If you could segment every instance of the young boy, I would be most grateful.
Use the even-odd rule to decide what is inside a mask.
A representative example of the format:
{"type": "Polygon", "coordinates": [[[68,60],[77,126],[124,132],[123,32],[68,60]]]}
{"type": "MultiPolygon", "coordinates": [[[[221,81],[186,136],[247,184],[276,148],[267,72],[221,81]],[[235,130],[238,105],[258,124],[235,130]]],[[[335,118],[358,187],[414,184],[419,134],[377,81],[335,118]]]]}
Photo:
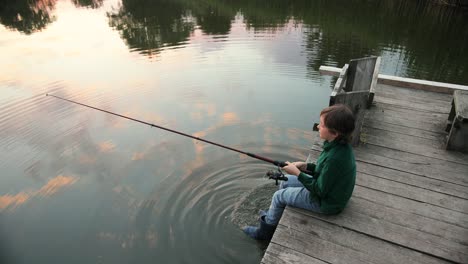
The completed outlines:
{"type": "Polygon", "coordinates": [[[296,207],[323,214],[337,214],[343,210],[351,196],[354,188],[356,171],[355,159],[352,148],[349,143],[351,134],[354,129],[355,120],[352,111],[344,105],[338,104],[323,109],[320,114],[320,122],[318,127],[320,138],[325,140],[322,151],[316,163],[294,162],[285,162],[289,165],[282,168],[287,174],[288,181],[283,181],[278,191],[273,195],[270,207],[267,211],[260,211],[260,227],[245,226],[243,231],[252,238],[259,240],[267,240],[271,239],[286,206],[296,207]],[[302,173],[309,170],[310,174],[302,173]]]}

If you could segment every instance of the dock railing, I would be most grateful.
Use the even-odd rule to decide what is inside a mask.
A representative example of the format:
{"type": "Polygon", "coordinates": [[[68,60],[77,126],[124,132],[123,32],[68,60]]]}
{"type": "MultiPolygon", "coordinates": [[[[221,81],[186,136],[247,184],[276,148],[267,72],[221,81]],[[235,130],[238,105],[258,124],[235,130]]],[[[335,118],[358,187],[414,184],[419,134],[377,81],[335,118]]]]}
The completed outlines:
{"type": "Polygon", "coordinates": [[[339,104],[339,103],[347,105],[353,112],[356,118],[355,125],[355,129],[352,136],[351,144],[356,147],[359,143],[362,124],[364,119],[365,109],[371,106],[374,97],[375,87],[377,85],[377,81],[380,64],[380,57],[371,57],[367,58],[355,59],[349,61],[350,63],[344,65],[340,72],[331,94],[330,97],[329,105],[339,104]]]}

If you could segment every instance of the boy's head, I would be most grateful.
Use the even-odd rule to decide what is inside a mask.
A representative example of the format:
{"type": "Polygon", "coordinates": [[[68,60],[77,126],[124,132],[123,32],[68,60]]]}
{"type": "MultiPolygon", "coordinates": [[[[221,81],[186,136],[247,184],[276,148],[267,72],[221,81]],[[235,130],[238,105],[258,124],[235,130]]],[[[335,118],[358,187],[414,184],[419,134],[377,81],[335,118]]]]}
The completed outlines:
{"type": "Polygon", "coordinates": [[[320,118],[319,131],[321,138],[325,139],[329,141],[338,140],[342,143],[347,143],[351,140],[351,135],[355,127],[355,119],[353,114],[351,110],[346,106],[342,104],[337,104],[326,108],[322,110],[320,114],[320,118]]]}

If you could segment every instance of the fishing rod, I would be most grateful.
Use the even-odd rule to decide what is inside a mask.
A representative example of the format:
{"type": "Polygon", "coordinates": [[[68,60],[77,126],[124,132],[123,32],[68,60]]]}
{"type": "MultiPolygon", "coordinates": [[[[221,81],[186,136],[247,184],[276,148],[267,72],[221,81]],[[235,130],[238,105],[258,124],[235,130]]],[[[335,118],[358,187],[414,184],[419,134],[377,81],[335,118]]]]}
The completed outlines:
{"type": "MultiPolygon", "coordinates": [[[[50,96],[62,100],[79,105],[106,113],[123,118],[140,123],[164,130],[190,138],[210,144],[226,149],[246,155],[253,158],[267,162],[279,167],[283,167],[287,165],[287,163],[283,161],[279,161],[270,159],[262,156],[247,152],[224,145],[211,141],[198,137],[193,136],[185,133],[154,124],[137,119],[127,116],[119,114],[92,106],[82,103],[78,102],[58,96],[49,94],[46,94],[46,96],[50,96]]],[[[282,179],[283,177],[278,175],[274,176],[273,174],[273,179],[282,179]]],[[[272,175],[267,174],[271,179],[272,175]]]]}

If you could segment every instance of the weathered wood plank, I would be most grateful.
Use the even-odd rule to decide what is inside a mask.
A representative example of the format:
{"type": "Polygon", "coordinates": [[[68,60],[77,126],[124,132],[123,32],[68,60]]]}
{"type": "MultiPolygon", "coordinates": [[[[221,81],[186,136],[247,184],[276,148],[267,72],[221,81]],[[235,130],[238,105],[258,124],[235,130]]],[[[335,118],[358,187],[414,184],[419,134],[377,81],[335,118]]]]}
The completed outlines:
{"type": "MultiPolygon", "coordinates": [[[[465,203],[459,202],[465,206],[468,206],[468,188],[464,186],[422,176],[376,165],[367,163],[365,162],[357,161],[357,173],[366,174],[385,179],[420,188],[423,193],[427,190],[431,192],[436,192],[450,196],[459,197],[457,198],[465,199],[465,203]]],[[[311,150],[307,162],[313,162],[319,157],[319,151],[311,150]]]]}
{"type": "Polygon", "coordinates": [[[429,157],[461,164],[468,165],[468,155],[458,152],[454,152],[445,150],[443,145],[439,142],[433,141],[426,139],[396,133],[388,131],[374,129],[372,128],[366,128],[365,143],[411,153],[427,157],[429,157]]]}
{"type": "MultiPolygon", "coordinates": [[[[417,201],[422,202],[452,210],[463,213],[468,212],[468,200],[436,192],[407,184],[386,179],[363,173],[359,173],[355,183],[361,186],[378,190],[396,195],[417,201]]],[[[466,217],[468,217],[467,213],[466,217]]]]}
{"type": "Polygon", "coordinates": [[[450,110],[451,109],[444,106],[432,105],[419,103],[415,103],[392,98],[376,96],[374,99],[375,104],[376,103],[383,103],[397,106],[399,107],[417,111],[423,111],[430,112],[443,113],[448,115],[450,110]]]}
{"type": "Polygon", "coordinates": [[[466,214],[429,204],[408,199],[403,197],[357,185],[356,186],[352,197],[358,197],[372,202],[384,207],[388,207],[415,214],[435,220],[440,221],[466,229],[468,229],[468,220],[466,214]]]}
{"type": "Polygon", "coordinates": [[[400,124],[390,123],[369,119],[366,119],[363,125],[362,131],[366,131],[366,128],[371,128],[378,129],[401,134],[433,140],[439,141],[443,141],[445,133],[437,133],[430,131],[406,126],[407,122],[410,125],[414,123],[407,121],[403,119],[398,120],[398,121],[402,120],[400,124]]]}
{"type": "Polygon", "coordinates": [[[446,145],[446,149],[459,151],[463,152],[468,153],[468,91],[454,91],[454,97],[451,112],[449,117],[451,124],[449,132],[448,139],[446,145]]]}
{"type": "MultiPolygon", "coordinates": [[[[357,166],[358,174],[356,178],[356,184],[365,187],[378,190],[396,195],[417,201],[426,203],[464,213],[468,212],[468,199],[461,197],[457,197],[451,194],[436,192],[429,188],[433,186],[424,186],[424,181],[417,182],[417,178],[414,182],[414,175],[410,175],[413,176],[414,185],[408,184],[408,180],[405,180],[400,174],[400,179],[398,182],[398,171],[393,175],[384,175],[381,171],[376,170],[371,174],[366,172],[362,172],[361,165],[366,165],[358,162],[357,166]]],[[[459,193],[463,196],[468,196],[465,189],[465,192],[459,193]]],[[[431,179],[425,179],[426,182],[431,179]]],[[[420,180],[421,177],[416,177],[420,180]]]]}
{"type": "MultiPolygon", "coordinates": [[[[390,149],[372,145],[363,145],[355,149],[355,153],[362,157],[380,156],[385,158],[389,160],[393,160],[399,162],[404,162],[400,164],[405,167],[405,163],[411,166],[416,166],[417,170],[425,172],[424,168],[429,168],[445,174],[461,175],[466,176],[468,172],[468,165],[464,165],[429,157],[427,157],[416,154],[390,149]]],[[[393,163],[393,168],[399,169],[398,163],[393,163]]],[[[421,174],[420,172],[415,174],[421,174]]],[[[372,160],[371,158],[368,160],[372,160]]]]}
{"type": "Polygon", "coordinates": [[[381,112],[373,111],[368,111],[365,116],[365,120],[364,124],[366,124],[368,120],[374,120],[370,122],[383,122],[391,124],[399,125],[405,127],[417,129],[433,133],[437,133],[440,135],[446,135],[446,132],[444,131],[446,123],[430,120],[424,119],[426,120],[412,120],[413,118],[404,116],[394,112],[390,111],[381,112]]]}
{"type": "Polygon", "coordinates": [[[422,80],[392,76],[387,75],[379,74],[379,83],[395,86],[422,90],[440,93],[451,93],[455,90],[468,90],[468,86],[453,84],[437,82],[422,80]]]}
{"type": "Polygon", "coordinates": [[[378,75],[380,70],[381,58],[382,57],[377,57],[374,67],[373,76],[372,74],[372,79],[369,92],[370,92],[369,95],[367,106],[367,108],[371,107],[375,94],[378,81],[378,75]]]}
{"type": "MultiPolygon", "coordinates": [[[[321,259],[330,263],[445,263],[443,260],[401,247],[397,245],[378,239],[373,235],[366,235],[331,223],[328,220],[324,221],[317,217],[305,214],[306,211],[288,208],[283,215],[280,225],[274,238],[276,243],[280,239],[290,244],[309,255],[314,255],[321,259]]],[[[371,219],[367,219],[364,223],[371,219]]]]}
{"type": "MultiPolygon", "coordinates": [[[[404,226],[393,223],[386,220],[377,218],[371,215],[364,214],[348,206],[342,214],[329,216],[318,214],[314,214],[305,210],[304,213],[311,216],[343,227],[388,241],[415,250],[441,258],[446,260],[464,263],[468,263],[468,244],[464,245],[441,237],[426,233],[404,226]]],[[[300,221],[298,218],[294,221],[300,221]]]]}
{"type": "Polygon", "coordinates": [[[369,112],[373,112],[393,115],[393,116],[409,120],[418,121],[424,121],[434,123],[445,123],[447,119],[447,114],[443,113],[432,112],[422,111],[417,111],[410,109],[399,107],[389,104],[380,103],[369,109],[369,112]]]}
{"type": "Polygon", "coordinates": [[[390,94],[396,98],[410,99],[414,100],[418,102],[429,103],[434,103],[432,102],[438,103],[444,105],[448,103],[450,104],[452,99],[452,94],[446,94],[436,93],[428,91],[418,90],[393,86],[381,84],[378,84],[376,88],[376,92],[380,97],[380,95],[385,96],[390,94]]]}
{"type": "MultiPolygon", "coordinates": [[[[413,174],[467,187],[468,187],[468,166],[445,161],[443,160],[422,156],[406,152],[375,146],[368,144],[361,144],[358,148],[354,149],[356,160],[370,164],[413,174]]],[[[311,146],[311,150],[321,151],[323,146],[319,143],[315,143],[311,146]]]]}
{"type": "Polygon", "coordinates": [[[300,264],[304,263],[317,264],[326,264],[328,263],[308,255],[302,253],[292,249],[288,248],[283,245],[279,245],[273,242],[271,242],[268,247],[266,251],[262,261],[263,263],[280,264],[296,263],[300,264]]]}
{"type": "MultiPolygon", "coordinates": [[[[457,198],[468,199],[468,189],[467,187],[443,181],[409,173],[362,162],[357,161],[357,168],[358,172],[363,173],[390,180],[414,186],[452,196],[459,197],[457,198]]],[[[465,203],[468,203],[466,199],[465,203]]]]}
{"type": "Polygon", "coordinates": [[[336,98],[338,95],[339,94],[343,92],[343,87],[345,86],[346,82],[348,67],[350,65],[346,64],[345,64],[341,71],[339,76],[337,80],[330,96],[329,103],[330,106],[336,103],[336,98]]]}
{"type": "MultiPolygon", "coordinates": [[[[389,207],[379,205],[371,201],[357,197],[353,197],[349,203],[349,209],[358,213],[370,216],[370,217],[383,220],[412,229],[437,236],[442,239],[446,239],[457,243],[463,245],[467,246],[468,240],[468,229],[415,214],[411,212],[407,212],[389,207]]],[[[347,217],[344,214],[343,217],[347,217]]]]}
{"type": "Polygon", "coordinates": [[[375,66],[377,57],[368,57],[366,58],[354,59],[350,60],[349,64],[348,73],[348,77],[346,83],[345,91],[349,92],[352,91],[365,91],[370,92],[371,85],[375,66]]]}
{"type": "Polygon", "coordinates": [[[334,223],[338,219],[341,223],[335,223],[339,225],[343,222],[345,223],[344,227],[352,228],[348,226],[350,222],[340,219],[347,218],[346,211],[351,211],[355,214],[367,216],[371,219],[378,219],[375,221],[366,221],[370,225],[380,225],[382,220],[397,225],[403,226],[416,232],[426,233],[438,237],[435,241],[444,240],[456,243],[460,246],[468,246],[468,229],[415,214],[411,212],[408,212],[377,204],[371,201],[357,197],[353,197],[350,201],[346,210],[341,215],[335,216],[322,216],[297,208],[291,208],[291,210],[300,210],[304,215],[315,217],[334,223]]]}

